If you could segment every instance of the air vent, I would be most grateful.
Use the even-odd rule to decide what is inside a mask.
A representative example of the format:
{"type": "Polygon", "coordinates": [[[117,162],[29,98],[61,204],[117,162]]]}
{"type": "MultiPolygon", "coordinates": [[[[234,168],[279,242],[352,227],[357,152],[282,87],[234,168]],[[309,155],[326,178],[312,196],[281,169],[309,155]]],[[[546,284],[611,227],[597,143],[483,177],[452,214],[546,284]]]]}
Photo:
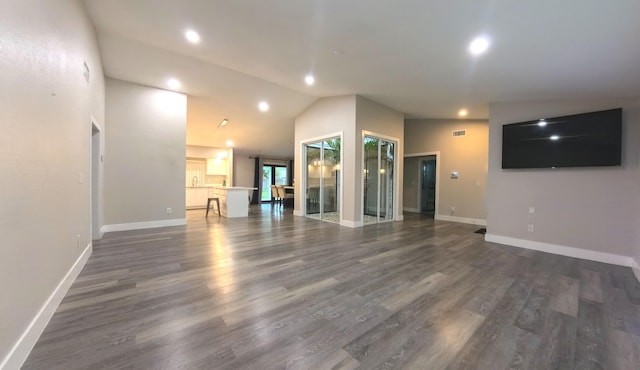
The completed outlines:
{"type": "Polygon", "coordinates": [[[465,136],[466,136],[466,130],[457,130],[452,132],[452,136],[456,137],[465,136]]]}

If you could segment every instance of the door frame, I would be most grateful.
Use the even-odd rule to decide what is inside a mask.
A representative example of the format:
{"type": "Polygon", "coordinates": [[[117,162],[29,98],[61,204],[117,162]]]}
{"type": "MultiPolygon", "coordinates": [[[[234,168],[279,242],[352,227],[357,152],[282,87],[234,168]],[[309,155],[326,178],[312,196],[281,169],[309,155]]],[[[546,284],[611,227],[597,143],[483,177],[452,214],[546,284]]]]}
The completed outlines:
{"type": "MultiPolygon", "coordinates": [[[[440,151],[435,151],[431,152],[410,153],[404,155],[405,158],[410,157],[423,157],[436,156],[436,186],[434,218],[436,220],[439,216],[439,212],[440,184],[440,170],[441,156],[440,151]]],[[[419,181],[417,190],[417,200],[416,209],[421,210],[422,198],[421,200],[422,194],[421,195],[422,182],[420,161],[417,169],[418,177],[419,181]]]]}
{"type": "MultiPolygon", "coordinates": [[[[275,169],[278,168],[285,168],[286,171],[288,171],[288,167],[287,165],[266,163],[268,164],[262,163],[262,168],[263,172],[265,167],[271,167],[271,181],[270,185],[278,185],[276,184],[275,183],[276,177],[276,173],[275,169]]],[[[271,190],[271,188],[269,188],[269,194],[271,194],[270,200],[266,200],[260,199],[260,203],[273,203],[274,199],[271,190]]],[[[287,177],[288,179],[289,175],[287,172],[287,177]]]]}
{"type": "MultiPolygon", "coordinates": [[[[339,209],[339,223],[343,224],[343,214],[344,210],[343,206],[344,194],[344,143],[344,131],[340,131],[316,137],[302,139],[300,142],[300,158],[299,162],[301,177],[300,182],[299,180],[300,188],[296,187],[296,198],[295,202],[300,205],[300,215],[308,218],[306,204],[307,200],[307,196],[306,192],[307,186],[308,167],[306,155],[306,146],[317,142],[340,137],[340,162],[339,181],[340,185],[338,205],[339,209]]],[[[319,220],[330,222],[320,218],[319,220]]]]}
{"type": "Polygon", "coordinates": [[[91,240],[98,240],[102,238],[104,233],[103,226],[103,210],[104,198],[103,194],[104,154],[104,137],[102,127],[98,121],[92,116],[90,120],[90,135],[89,139],[90,147],[89,153],[90,157],[90,178],[89,182],[90,220],[90,234],[91,240]]]}
{"type": "MultiPolygon", "coordinates": [[[[378,183],[378,201],[377,223],[400,221],[403,219],[402,214],[402,208],[399,203],[399,198],[400,174],[399,168],[400,162],[397,154],[400,152],[400,139],[395,137],[371,131],[362,130],[360,141],[361,158],[359,175],[361,180],[360,215],[362,224],[366,226],[364,222],[364,200],[365,194],[364,173],[365,159],[364,138],[367,136],[393,142],[394,144],[394,172],[395,176],[393,182],[394,191],[393,198],[393,219],[381,221],[379,219],[379,209],[380,187],[378,183]]],[[[378,182],[380,177],[378,173],[378,182]]]]}

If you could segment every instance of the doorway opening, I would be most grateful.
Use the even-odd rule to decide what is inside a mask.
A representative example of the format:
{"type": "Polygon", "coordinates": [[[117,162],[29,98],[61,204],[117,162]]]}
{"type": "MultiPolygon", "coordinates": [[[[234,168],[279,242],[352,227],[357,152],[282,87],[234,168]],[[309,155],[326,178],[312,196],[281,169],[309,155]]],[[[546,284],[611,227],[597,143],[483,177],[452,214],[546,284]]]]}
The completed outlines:
{"type": "Polygon", "coordinates": [[[96,240],[101,239],[103,234],[101,230],[102,224],[102,172],[101,135],[101,131],[98,125],[93,120],[91,123],[91,135],[90,148],[91,154],[91,181],[90,190],[91,194],[90,198],[91,218],[91,239],[96,240]]]}
{"type": "Polygon", "coordinates": [[[420,213],[428,216],[434,218],[435,213],[436,195],[436,183],[437,163],[437,159],[435,155],[421,158],[420,167],[420,213]]]}

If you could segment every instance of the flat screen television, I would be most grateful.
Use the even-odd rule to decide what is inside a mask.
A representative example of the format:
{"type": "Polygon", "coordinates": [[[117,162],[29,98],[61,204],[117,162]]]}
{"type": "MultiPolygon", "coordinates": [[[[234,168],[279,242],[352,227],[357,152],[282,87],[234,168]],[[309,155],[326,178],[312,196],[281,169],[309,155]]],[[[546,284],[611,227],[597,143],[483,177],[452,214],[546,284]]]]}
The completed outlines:
{"type": "Polygon", "coordinates": [[[537,120],[503,125],[502,148],[502,169],[573,167],[609,166],[617,166],[621,165],[622,117],[622,108],[551,118],[546,118],[537,120]]]}

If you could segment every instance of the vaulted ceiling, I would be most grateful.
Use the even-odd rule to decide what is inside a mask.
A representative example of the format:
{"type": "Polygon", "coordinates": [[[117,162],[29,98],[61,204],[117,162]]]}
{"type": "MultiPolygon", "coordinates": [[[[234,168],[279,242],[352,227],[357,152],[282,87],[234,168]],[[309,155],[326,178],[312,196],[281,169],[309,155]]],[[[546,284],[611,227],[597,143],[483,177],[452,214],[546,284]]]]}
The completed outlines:
{"type": "Polygon", "coordinates": [[[187,144],[223,147],[229,138],[240,152],[284,157],[293,155],[293,123],[296,116],[319,97],[358,94],[417,118],[454,118],[463,106],[469,111],[468,118],[487,118],[489,102],[506,101],[640,96],[640,0],[592,0],[570,1],[546,0],[456,0],[438,1],[416,0],[255,0],[83,0],[96,27],[105,73],[110,77],[166,89],[167,78],[180,80],[180,87],[173,89],[189,95],[187,144]],[[491,42],[486,54],[475,56],[468,54],[468,44],[476,35],[487,35],[491,42]],[[202,39],[198,44],[189,44],[183,35],[188,28],[197,31],[202,39]],[[263,113],[256,108],[260,101],[269,102],[270,110],[263,113]],[[307,87],[303,78],[311,72],[315,77],[315,84],[307,87]],[[224,117],[231,122],[224,128],[216,127],[224,117]]]}

